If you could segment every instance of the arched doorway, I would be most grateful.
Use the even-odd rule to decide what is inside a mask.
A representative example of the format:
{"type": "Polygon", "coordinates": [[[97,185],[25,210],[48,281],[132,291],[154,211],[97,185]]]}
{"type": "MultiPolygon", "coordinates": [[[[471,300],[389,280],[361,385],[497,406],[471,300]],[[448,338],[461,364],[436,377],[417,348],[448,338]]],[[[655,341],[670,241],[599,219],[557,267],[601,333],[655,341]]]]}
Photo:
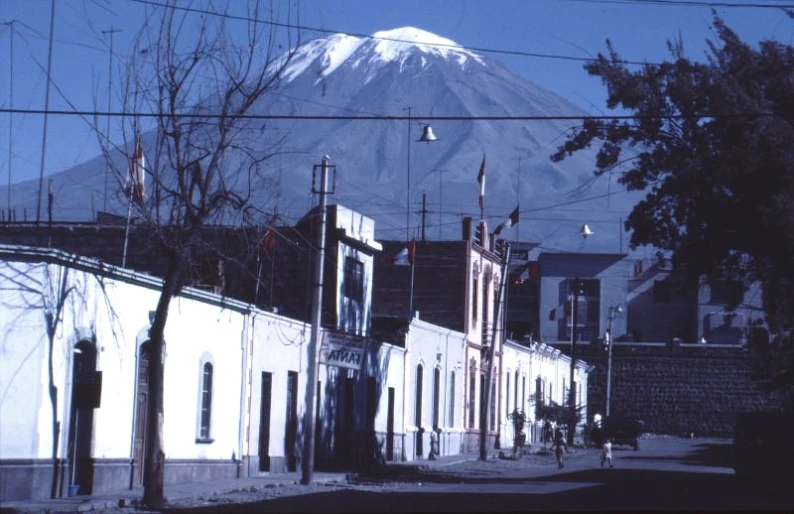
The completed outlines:
{"type": "Polygon", "coordinates": [[[83,340],[74,345],[72,364],[71,411],[69,425],[69,434],[67,454],[70,467],[69,472],[69,484],[79,485],[78,494],[83,495],[91,495],[93,490],[94,467],[92,455],[94,408],[99,407],[99,402],[101,386],[101,372],[96,371],[97,354],[95,345],[91,341],[83,340]]]}
{"type": "Polygon", "coordinates": [[[135,409],[134,460],[137,465],[137,471],[133,477],[136,484],[139,485],[143,483],[143,474],[145,458],[145,446],[147,438],[147,427],[149,396],[149,375],[148,371],[149,363],[149,356],[151,345],[147,340],[139,346],[138,354],[136,380],[136,398],[135,409]]]}

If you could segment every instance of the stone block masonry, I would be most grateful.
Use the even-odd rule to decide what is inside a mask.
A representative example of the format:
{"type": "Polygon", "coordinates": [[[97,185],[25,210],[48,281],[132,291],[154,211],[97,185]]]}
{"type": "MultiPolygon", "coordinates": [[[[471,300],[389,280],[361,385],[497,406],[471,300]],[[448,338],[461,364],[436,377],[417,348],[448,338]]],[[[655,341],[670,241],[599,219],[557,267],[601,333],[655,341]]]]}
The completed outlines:
{"type": "MultiPolygon", "coordinates": [[[[783,405],[782,396],[760,390],[761,382],[752,378],[752,361],[746,347],[717,348],[706,345],[696,345],[673,348],[666,345],[617,344],[613,350],[611,400],[610,410],[613,416],[635,417],[644,420],[646,432],[683,436],[732,436],[736,414],[744,411],[777,410],[783,405]]],[[[588,393],[588,411],[592,414],[605,412],[606,397],[607,353],[591,344],[581,357],[595,367],[589,376],[588,393]]]]}

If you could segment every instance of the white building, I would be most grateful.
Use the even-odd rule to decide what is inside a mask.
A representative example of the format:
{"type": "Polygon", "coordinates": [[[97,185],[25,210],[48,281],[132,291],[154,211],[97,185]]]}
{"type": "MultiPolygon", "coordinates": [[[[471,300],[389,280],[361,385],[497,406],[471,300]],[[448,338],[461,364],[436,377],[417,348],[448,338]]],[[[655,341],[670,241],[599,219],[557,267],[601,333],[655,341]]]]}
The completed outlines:
{"type": "MultiPolygon", "coordinates": [[[[502,356],[502,376],[501,407],[499,411],[501,422],[500,440],[502,448],[512,448],[515,434],[510,416],[516,410],[525,412],[527,424],[525,430],[526,442],[534,444],[542,441],[542,430],[543,420],[538,418],[536,410],[540,398],[545,405],[553,403],[565,406],[568,402],[568,393],[570,385],[570,357],[549,345],[536,342],[527,345],[506,339],[502,356]]],[[[577,360],[575,374],[577,389],[578,406],[581,410],[583,424],[587,419],[587,378],[589,366],[581,360],[577,360]]]]}
{"type": "Polygon", "coordinates": [[[413,318],[406,338],[406,349],[409,362],[406,371],[406,392],[404,409],[406,433],[405,459],[410,460],[430,458],[432,436],[438,444],[437,455],[461,454],[464,434],[462,403],[466,336],[413,318]]]}
{"type": "MultiPolygon", "coordinates": [[[[323,319],[320,331],[318,383],[309,390],[308,371],[311,325],[304,319],[289,318],[198,289],[184,288],[172,301],[166,326],[163,438],[166,483],[261,475],[298,469],[302,447],[307,394],[316,394],[315,469],[342,465],[354,470],[381,461],[427,459],[434,441],[441,456],[478,450],[486,369],[484,357],[494,348],[492,410],[487,429],[488,448],[512,443],[512,427],[506,416],[520,402],[535,425],[531,390],[534,383],[536,397],[564,403],[570,360],[545,344],[522,345],[503,339],[503,246],[490,244],[483,225],[467,232],[468,239],[438,253],[451,256],[445,302],[459,306],[454,322],[462,331],[410,316],[386,339],[371,336],[372,291],[383,285],[373,283],[373,266],[381,245],[373,240],[374,223],[369,219],[338,206],[330,206],[327,246],[323,319]]],[[[3,285],[0,312],[0,498],[8,500],[65,496],[70,485],[78,486],[80,495],[140,486],[148,426],[148,334],[163,280],[56,250],[0,245],[0,281],[3,285]]],[[[578,363],[578,398],[586,398],[586,365],[578,363]]],[[[432,314],[433,298],[426,292],[416,297],[417,303],[432,314]]],[[[433,268],[416,271],[432,276],[433,268]]]]}
{"type": "MultiPolygon", "coordinates": [[[[140,483],[147,397],[146,344],[151,312],[156,305],[161,280],[104,266],[99,263],[53,250],[4,247],[0,247],[0,280],[4,283],[0,319],[3,341],[0,376],[0,496],[6,500],[49,496],[53,486],[57,495],[64,495],[69,484],[79,485],[81,494],[127,487],[140,483]]],[[[173,303],[166,329],[164,447],[167,459],[166,478],[168,482],[235,476],[242,443],[240,434],[243,375],[241,364],[246,343],[246,305],[220,298],[197,290],[185,290],[173,303]]]]}

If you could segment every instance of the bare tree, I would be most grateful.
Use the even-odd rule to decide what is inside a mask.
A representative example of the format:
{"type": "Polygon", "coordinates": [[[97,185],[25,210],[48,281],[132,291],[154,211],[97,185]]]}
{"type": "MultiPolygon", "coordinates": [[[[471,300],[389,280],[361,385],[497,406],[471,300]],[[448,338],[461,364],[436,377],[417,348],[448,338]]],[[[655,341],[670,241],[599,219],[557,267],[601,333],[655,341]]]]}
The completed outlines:
{"type": "Polygon", "coordinates": [[[273,23],[278,11],[270,4],[266,10],[259,2],[248,2],[246,19],[208,12],[197,13],[169,1],[165,7],[152,9],[136,41],[128,63],[122,100],[125,111],[141,115],[122,119],[126,159],[117,160],[118,150],[110,146],[109,137],[98,136],[118,183],[127,192],[130,212],[152,232],[151,251],[166,261],[163,283],[150,332],[148,421],[144,466],[144,505],[155,509],[164,506],[164,458],[163,435],[164,411],[164,334],[171,300],[182,289],[195,247],[212,248],[211,244],[202,242],[202,229],[211,224],[238,227],[263,224],[265,205],[257,205],[253,193],[268,189],[265,164],[281,145],[276,137],[264,148],[265,123],[249,116],[259,100],[277,87],[280,76],[290,61],[291,52],[275,57],[281,40],[289,48],[297,47],[289,30],[274,27],[290,25],[273,23]],[[140,141],[147,158],[143,160],[138,154],[136,141],[140,141]]]}

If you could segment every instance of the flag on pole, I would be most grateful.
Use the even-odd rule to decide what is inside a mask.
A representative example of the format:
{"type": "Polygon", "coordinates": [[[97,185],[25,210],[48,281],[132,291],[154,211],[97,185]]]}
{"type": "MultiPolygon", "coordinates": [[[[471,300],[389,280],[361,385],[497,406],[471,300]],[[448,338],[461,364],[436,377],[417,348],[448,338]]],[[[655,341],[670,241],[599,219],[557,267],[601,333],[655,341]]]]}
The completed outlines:
{"type": "Polygon", "coordinates": [[[515,225],[519,222],[519,207],[517,206],[513,212],[509,215],[508,219],[498,226],[495,230],[495,235],[499,235],[502,231],[502,230],[507,229],[515,225]]]}
{"type": "Polygon", "coordinates": [[[407,243],[407,246],[400,251],[394,258],[394,264],[399,265],[406,266],[415,264],[416,256],[416,243],[415,238],[407,243]]]}
{"type": "Polygon", "coordinates": [[[539,263],[536,261],[531,261],[528,265],[528,267],[529,277],[535,279],[539,278],[539,263]]]}
{"type": "Polygon", "coordinates": [[[483,217],[484,209],[485,183],[485,155],[484,153],[482,162],[479,171],[477,179],[479,184],[479,205],[481,213],[481,217],[483,217]]]}
{"type": "Polygon", "coordinates": [[[522,284],[522,283],[530,278],[530,275],[529,268],[525,268],[519,275],[515,280],[515,284],[522,284]]]}
{"type": "Polygon", "coordinates": [[[144,198],[145,168],[145,158],[142,144],[141,137],[137,135],[134,155],[130,160],[127,186],[131,200],[138,202],[142,202],[144,198]]]}
{"type": "Polygon", "coordinates": [[[275,228],[275,224],[277,220],[277,213],[274,212],[267,223],[265,232],[259,244],[259,248],[260,252],[265,252],[274,248],[276,243],[277,237],[277,232],[275,228]]]}

